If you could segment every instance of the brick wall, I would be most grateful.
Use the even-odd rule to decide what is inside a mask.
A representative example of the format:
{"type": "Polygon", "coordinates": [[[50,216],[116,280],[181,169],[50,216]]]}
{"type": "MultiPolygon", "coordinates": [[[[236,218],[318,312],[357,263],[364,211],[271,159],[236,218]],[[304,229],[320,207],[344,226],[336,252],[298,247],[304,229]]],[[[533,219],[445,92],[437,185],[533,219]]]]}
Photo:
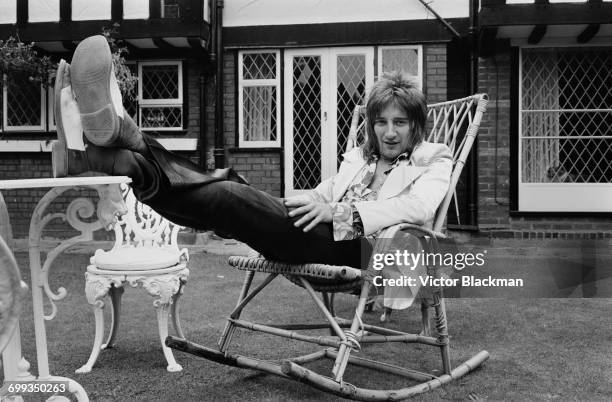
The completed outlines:
{"type": "MultiPolygon", "coordinates": [[[[44,188],[29,189],[2,190],[12,227],[14,238],[27,238],[32,214],[37,204],[50,189],[44,188]]],[[[0,153],[0,180],[7,180],[27,178],[42,178],[51,177],[51,153],[16,153],[12,154],[0,153]]],[[[83,197],[92,199],[94,203],[98,200],[97,192],[93,190],[86,190],[80,191],[68,190],[49,205],[45,213],[65,213],[69,204],[78,197],[83,197]]],[[[67,224],[58,219],[52,221],[46,228],[44,235],[53,238],[73,236],[79,233],[67,224]]],[[[84,221],[91,221],[92,219],[85,217],[84,221]]],[[[100,239],[105,237],[102,233],[100,239]]]]}
{"type": "Polygon", "coordinates": [[[481,228],[509,228],[509,148],[510,134],[509,130],[510,122],[510,55],[509,50],[490,58],[480,58],[478,65],[478,91],[487,93],[489,97],[489,103],[480,128],[477,139],[478,161],[478,223],[481,228]]]}
{"type": "Polygon", "coordinates": [[[478,222],[481,230],[508,230],[520,233],[523,238],[527,232],[527,238],[541,237],[553,233],[557,233],[564,236],[569,233],[580,234],[612,234],[612,218],[599,216],[560,217],[556,215],[542,216],[510,216],[510,159],[509,148],[511,139],[510,126],[510,47],[498,51],[495,57],[480,58],[478,65],[478,91],[489,93],[489,103],[478,136],[478,222]]]}
{"type": "Polygon", "coordinates": [[[425,80],[423,89],[429,103],[435,103],[447,100],[447,49],[446,44],[435,44],[431,45],[427,45],[423,47],[424,55],[424,72],[425,80]]]}
{"type": "Polygon", "coordinates": [[[280,154],[276,152],[235,151],[231,153],[229,160],[231,166],[246,177],[250,184],[256,188],[275,196],[281,196],[281,161],[280,154]]]}

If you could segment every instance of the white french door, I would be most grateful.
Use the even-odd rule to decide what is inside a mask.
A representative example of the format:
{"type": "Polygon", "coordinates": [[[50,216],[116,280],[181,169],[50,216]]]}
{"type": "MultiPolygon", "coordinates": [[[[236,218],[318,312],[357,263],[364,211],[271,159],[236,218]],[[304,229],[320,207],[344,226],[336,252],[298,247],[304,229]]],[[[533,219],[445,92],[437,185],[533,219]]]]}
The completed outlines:
{"type": "Polygon", "coordinates": [[[290,196],[313,188],[323,180],[335,174],[345,148],[354,107],[364,102],[366,90],[370,88],[374,78],[373,47],[345,47],[343,48],[319,48],[286,50],[284,56],[284,130],[285,158],[284,167],[285,195],[290,196]]]}

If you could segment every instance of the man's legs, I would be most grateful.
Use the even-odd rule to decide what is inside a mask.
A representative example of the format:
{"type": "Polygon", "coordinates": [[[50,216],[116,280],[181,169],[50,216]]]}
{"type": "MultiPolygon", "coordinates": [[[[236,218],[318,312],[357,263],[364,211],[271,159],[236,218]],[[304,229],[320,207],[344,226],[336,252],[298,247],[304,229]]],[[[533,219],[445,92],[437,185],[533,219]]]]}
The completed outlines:
{"type": "Polygon", "coordinates": [[[176,190],[163,190],[144,201],[158,212],[174,222],[198,229],[211,229],[230,236],[247,244],[270,259],[293,263],[307,263],[311,262],[359,267],[361,263],[362,244],[360,240],[334,242],[330,224],[320,224],[307,233],[294,226],[297,217],[292,218],[288,216],[288,210],[280,199],[246,185],[230,181],[217,181],[198,186],[176,190]]]}
{"type": "Polygon", "coordinates": [[[88,141],[85,151],[65,151],[63,157],[65,174],[78,174],[80,166],[114,175],[126,175],[132,178],[134,191],[138,198],[172,221],[190,227],[215,230],[244,242],[271,259],[295,263],[315,262],[360,267],[361,245],[360,240],[334,242],[330,224],[321,224],[306,233],[292,224],[299,218],[290,218],[282,200],[243,184],[241,178],[229,169],[209,173],[185,158],[166,150],[158,142],[142,133],[123,109],[110,63],[110,51],[103,37],[92,37],[83,41],[75,52],[71,73],[66,70],[65,79],[56,86],[56,94],[68,85],[72,74],[72,86],[80,112],[82,128],[71,133],[62,129],[61,118],[67,109],[60,99],[66,99],[67,93],[56,97],[56,111],[60,112],[58,130],[61,146],[54,146],[54,163],[56,149],[65,148],[69,135],[80,137],[84,133],[88,141]],[[84,163],[75,164],[76,156],[84,163]]]}

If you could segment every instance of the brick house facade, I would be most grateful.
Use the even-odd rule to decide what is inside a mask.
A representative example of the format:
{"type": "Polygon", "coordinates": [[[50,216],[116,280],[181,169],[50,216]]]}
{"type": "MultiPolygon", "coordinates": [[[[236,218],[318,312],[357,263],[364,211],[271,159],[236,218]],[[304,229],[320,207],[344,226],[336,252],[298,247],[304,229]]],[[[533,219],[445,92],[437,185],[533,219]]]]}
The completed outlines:
{"type": "MultiPolygon", "coordinates": [[[[252,3],[245,0],[225,0],[223,12],[222,77],[215,78],[212,54],[215,39],[214,2],[189,0],[177,2],[180,18],[171,13],[163,17],[165,2],[152,0],[113,0],[105,17],[74,16],[79,2],[61,0],[57,18],[47,22],[29,22],[28,14],[35,15],[34,1],[16,6],[12,20],[8,13],[0,21],[0,40],[19,31],[22,41],[36,41],[41,50],[57,58],[69,56],[76,42],[117,21],[120,25],[118,36],[127,41],[130,51],[129,60],[135,67],[162,62],[179,63],[182,80],[182,123],[171,130],[151,131],[169,147],[208,168],[215,167],[215,152],[222,154],[226,166],[232,166],[246,177],[254,187],[281,197],[309,185],[309,177],[290,176],[302,163],[291,159],[300,145],[288,144],[288,120],[291,97],[298,95],[287,90],[292,84],[312,75],[312,71],[299,70],[292,78],[288,72],[310,57],[308,52],[318,52],[322,79],[336,79],[326,61],[340,58],[352,49],[365,58],[367,67],[362,78],[367,84],[383,70],[385,50],[404,51],[420,63],[419,71],[422,87],[430,103],[470,95],[470,54],[477,49],[479,53],[476,71],[477,91],[489,93],[490,102],[480,130],[475,154],[477,173],[471,178],[465,168],[463,186],[470,182],[477,186],[474,200],[465,188],[464,207],[474,212],[471,229],[509,233],[517,236],[564,237],[572,233],[588,236],[612,236],[611,211],[573,211],[521,210],[519,171],[518,54],[524,43],[541,35],[541,26],[548,20],[551,27],[541,43],[573,43],[585,24],[601,26],[590,41],[606,51],[612,44],[609,38],[610,24],[605,22],[610,14],[611,2],[591,1],[568,10],[564,4],[508,4],[502,0],[477,1],[478,49],[470,41],[470,5],[468,1],[440,0],[430,4],[458,34],[458,38],[418,2],[393,1],[394,7],[384,10],[372,2],[340,0],[324,5],[298,1],[286,8],[286,1],[270,0],[252,3]],[[250,146],[248,135],[259,135],[256,129],[245,129],[245,115],[258,125],[263,120],[251,117],[247,104],[239,101],[247,92],[244,60],[260,52],[267,53],[278,72],[265,83],[276,97],[273,106],[279,117],[271,120],[276,130],[264,145],[250,146]],[[222,88],[222,148],[215,132],[218,100],[215,90],[222,88]],[[560,38],[554,29],[556,25],[581,27],[575,36],[560,38]],[[149,6],[137,8],[140,2],[149,6]]],[[[49,143],[56,136],[50,125],[42,130],[14,131],[3,126],[0,141],[0,180],[51,176],[49,143]]],[[[27,237],[30,213],[45,190],[2,191],[12,220],[14,237],[27,237]]],[[[306,172],[318,180],[333,173],[333,164],[323,162],[319,172],[306,172]]],[[[606,171],[597,183],[586,183],[591,187],[605,187],[606,171]]],[[[343,146],[338,136],[333,145],[339,154],[343,146]]],[[[570,178],[575,166],[564,162],[570,178]]],[[[345,112],[335,111],[334,119],[339,120],[345,112]]],[[[330,139],[322,135],[321,145],[330,139]]],[[[323,110],[326,117],[334,108],[323,110]]],[[[563,165],[557,156],[556,167],[563,165]]],[[[351,84],[350,76],[343,83],[351,84]]]]}

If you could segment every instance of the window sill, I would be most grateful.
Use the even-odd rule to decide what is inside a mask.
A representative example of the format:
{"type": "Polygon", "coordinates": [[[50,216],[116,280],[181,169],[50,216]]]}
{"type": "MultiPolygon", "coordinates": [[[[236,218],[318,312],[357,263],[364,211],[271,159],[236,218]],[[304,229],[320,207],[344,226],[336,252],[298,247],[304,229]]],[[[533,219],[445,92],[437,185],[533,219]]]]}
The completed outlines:
{"type": "Polygon", "coordinates": [[[281,147],[233,147],[227,149],[229,153],[250,152],[282,152],[283,148],[281,147]]]}
{"type": "Polygon", "coordinates": [[[569,211],[565,212],[553,211],[528,211],[510,210],[508,214],[512,217],[517,217],[534,218],[541,217],[545,218],[556,217],[578,218],[597,217],[612,217],[612,210],[608,212],[583,212],[569,211]]]}

